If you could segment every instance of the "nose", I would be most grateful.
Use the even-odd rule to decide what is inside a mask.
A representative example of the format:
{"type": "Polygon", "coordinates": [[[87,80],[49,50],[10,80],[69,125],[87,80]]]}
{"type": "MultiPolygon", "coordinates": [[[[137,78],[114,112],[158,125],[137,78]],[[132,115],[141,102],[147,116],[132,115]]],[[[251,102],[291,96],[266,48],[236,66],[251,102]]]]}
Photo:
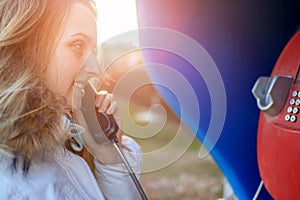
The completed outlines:
{"type": "Polygon", "coordinates": [[[86,59],[83,64],[75,80],[75,82],[78,82],[83,84],[87,84],[87,81],[92,77],[100,77],[101,73],[101,68],[95,56],[96,55],[90,54],[86,59]]]}
{"type": "Polygon", "coordinates": [[[84,63],[83,65],[83,69],[85,72],[86,73],[90,76],[94,76],[99,77],[101,74],[101,69],[99,64],[94,54],[91,53],[87,58],[84,63]]]}

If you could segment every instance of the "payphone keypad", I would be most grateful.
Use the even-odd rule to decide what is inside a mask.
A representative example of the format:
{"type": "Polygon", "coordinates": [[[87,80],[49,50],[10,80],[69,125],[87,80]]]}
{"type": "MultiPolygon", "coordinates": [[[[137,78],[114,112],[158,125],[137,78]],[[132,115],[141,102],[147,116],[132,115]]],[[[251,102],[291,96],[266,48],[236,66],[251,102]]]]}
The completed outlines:
{"type": "Polygon", "coordinates": [[[286,110],[287,114],[284,117],[284,119],[285,121],[295,123],[297,121],[300,107],[300,91],[295,90],[292,92],[292,96],[289,101],[289,105],[286,110]]]}

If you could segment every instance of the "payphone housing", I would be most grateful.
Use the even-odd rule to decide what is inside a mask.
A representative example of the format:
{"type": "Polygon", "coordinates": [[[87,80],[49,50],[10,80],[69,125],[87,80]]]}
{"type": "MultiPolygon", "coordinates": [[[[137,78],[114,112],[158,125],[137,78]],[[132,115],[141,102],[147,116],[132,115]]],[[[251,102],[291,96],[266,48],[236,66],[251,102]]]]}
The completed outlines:
{"type": "Polygon", "coordinates": [[[260,174],[266,188],[274,199],[297,199],[300,195],[300,106],[300,31],[298,31],[286,46],[277,61],[270,77],[262,77],[258,79],[253,88],[252,92],[257,100],[258,106],[261,110],[259,119],[257,144],[258,162],[260,174]]]}

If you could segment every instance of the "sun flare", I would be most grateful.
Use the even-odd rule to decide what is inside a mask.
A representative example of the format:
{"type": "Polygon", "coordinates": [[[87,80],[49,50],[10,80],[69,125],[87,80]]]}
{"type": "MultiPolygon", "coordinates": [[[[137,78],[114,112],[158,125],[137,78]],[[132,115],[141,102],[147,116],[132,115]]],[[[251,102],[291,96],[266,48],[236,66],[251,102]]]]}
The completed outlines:
{"type": "MultiPolygon", "coordinates": [[[[98,43],[99,45],[105,41],[115,36],[120,34],[131,30],[135,30],[138,28],[136,8],[136,0],[96,0],[98,12],[98,43]]],[[[136,38],[131,38],[133,39],[132,43],[136,44],[136,38]]]]}

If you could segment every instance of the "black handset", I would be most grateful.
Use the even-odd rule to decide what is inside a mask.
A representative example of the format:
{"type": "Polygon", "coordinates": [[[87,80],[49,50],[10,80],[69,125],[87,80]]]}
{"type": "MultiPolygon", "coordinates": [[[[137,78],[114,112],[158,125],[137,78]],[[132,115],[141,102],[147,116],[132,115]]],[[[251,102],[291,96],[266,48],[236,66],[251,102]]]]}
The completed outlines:
{"type": "MultiPolygon", "coordinates": [[[[116,133],[118,131],[112,131],[109,129],[112,124],[117,124],[115,123],[111,123],[111,117],[108,117],[106,114],[102,113],[101,114],[96,111],[95,104],[95,95],[96,95],[93,89],[90,85],[87,85],[85,89],[85,94],[82,99],[81,104],[81,111],[85,120],[87,123],[86,125],[88,130],[92,135],[96,142],[96,143],[100,144],[108,141],[106,140],[108,139],[113,142],[112,140],[111,140],[116,133]],[[105,132],[106,131],[104,130],[107,130],[105,134],[101,134],[105,132]],[[106,137],[107,132],[109,137],[106,137]]],[[[118,126],[116,126],[111,130],[116,130],[118,126]]]]}

